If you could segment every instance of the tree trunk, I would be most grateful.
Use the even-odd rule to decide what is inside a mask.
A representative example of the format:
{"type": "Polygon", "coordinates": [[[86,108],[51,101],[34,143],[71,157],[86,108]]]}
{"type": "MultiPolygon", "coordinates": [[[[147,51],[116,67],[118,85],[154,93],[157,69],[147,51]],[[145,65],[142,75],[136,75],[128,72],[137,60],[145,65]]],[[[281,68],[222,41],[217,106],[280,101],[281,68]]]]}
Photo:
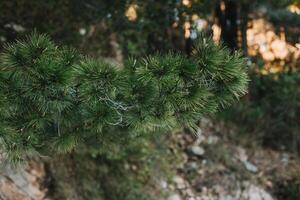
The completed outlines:
{"type": "Polygon", "coordinates": [[[248,20],[248,14],[249,10],[246,5],[242,5],[244,4],[240,5],[240,17],[241,21],[240,25],[241,37],[241,49],[242,49],[245,56],[248,56],[248,52],[247,39],[248,20]]]}
{"type": "Polygon", "coordinates": [[[233,50],[237,49],[237,40],[238,26],[237,22],[238,18],[238,9],[237,4],[235,1],[229,0],[224,0],[226,1],[221,1],[217,4],[216,9],[216,16],[218,20],[218,22],[221,28],[221,38],[224,43],[231,49],[233,50]]]}

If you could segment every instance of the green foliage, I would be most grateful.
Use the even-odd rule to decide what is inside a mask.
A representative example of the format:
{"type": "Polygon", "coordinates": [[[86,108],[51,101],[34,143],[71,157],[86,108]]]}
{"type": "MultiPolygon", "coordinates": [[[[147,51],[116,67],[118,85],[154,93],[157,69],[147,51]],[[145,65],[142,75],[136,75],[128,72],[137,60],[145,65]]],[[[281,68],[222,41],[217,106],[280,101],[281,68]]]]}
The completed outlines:
{"type": "MultiPolygon", "coordinates": [[[[263,5],[266,6],[270,6],[270,8],[280,8],[285,7],[289,5],[298,1],[299,0],[279,0],[281,1],[275,0],[255,0],[251,1],[247,0],[241,0],[241,3],[245,5],[250,6],[253,10],[253,8],[258,7],[263,5]]],[[[236,0],[234,1],[238,1],[240,0],[236,0]]]]}
{"type": "Polygon", "coordinates": [[[118,153],[114,152],[109,154],[93,156],[89,154],[78,152],[70,155],[58,156],[47,163],[52,178],[50,183],[52,187],[50,189],[51,199],[67,199],[75,195],[77,199],[118,200],[157,200],[166,199],[167,192],[158,184],[158,180],[171,178],[176,170],[176,164],[178,161],[175,154],[167,150],[170,138],[165,135],[152,135],[152,136],[134,141],[127,149],[122,148],[118,153]]]}
{"type": "Polygon", "coordinates": [[[284,31],[288,41],[294,44],[300,41],[299,37],[300,29],[300,15],[292,12],[287,9],[280,9],[276,10],[273,10],[268,12],[268,17],[275,27],[277,31],[278,32],[282,31],[282,28],[284,31]]]}
{"type": "Polygon", "coordinates": [[[194,14],[202,15],[207,14],[213,10],[215,1],[209,0],[194,1],[192,7],[185,6],[178,0],[151,1],[113,0],[57,0],[39,1],[17,0],[4,0],[0,2],[1,15],[0,16],[0,44],[2,44],[2,37],[8,41],[12,41],[18,36],[29,33],[34,30],[49,34],[56,41],[71,45],[91,55],[109,57],[115,54],[111,41],[117,42],[120,46],[124,55],[134,55],[138,56],[146,54],[152,53],[158,50],[165,51],[172,49],[179,49],[184,51],[184,46],[183,23],[194,14]],[[125,14],[128,7],[133,4],[137,6],[137,19],[134,21],[129,21],[125,14]],[[19,25],[25,29],[24,32],[14,31],[13,25],[19,25]],[[175,21],[179,24],[177,29],[171,28],[175,21]],[[81,35],[79,29],[84,29],[86,34],[81,35]]]}
{"type": "Polygon", "coordinates": [[[295,13],[292,12],[286,9],[279,9],[277,10],[273,10],[272,12],[268,13],[269,18],[272,23],[277,25],[278,26],[283,26],[287,27],[292,26],[293,28],[298,27],[300,26],[300,18],[299,14],[295,13]]]}
{"type": "MultiPolygon", "coordinates": [[[[197,33],[196,23],[192,20],[193,16],[197,15],[202,18],[206,18],[212,14],[219,0],[199,0],[191,1],[191,6],[184,5],[181,0],[163,0],[165,1],[143,0],[136,1],[128,0],[57,0],[39,1],[17,0],[1,0],[0,5],[1,14],[0,17],[0,45],[4,40],[12,41],[18,36],[29,33],[34,30],[48,34],[56,41],[71,45],[91,55],[110,57],[116,55],[116,48],[114,44],[119,44],[119,48],[125,56],[130,55],[140,56],[158,51],[166,52],[171,49],[175,49],[182,52],[186,51],[188,45],[184,36],[184,22],[191,22],[191,32],[197,33]],[[136,20],[130,21],[125,14],[130,5],[135,5],[137,16],[136,20]],[[24,28],[24,32],[15,31],[14,26],[20,26],[24,28]],[[80,34],[81,29],[86,34],[80,34]]],[[[244,9],[252,13],[256,12],[258,7],[264,6],[268,6],[268,10],[283,8],[292,3],[299,0],[234,0],[244,9]]]]}
{"type": "Polygon", "coordinates": [[[281,181],[283,180],[277,181],[277,182],[275,186],[276,187],[276,191],[275,193],[279,200],[294,200],[299,198],[300,194],[300,176],[298,172],[297,174],[292,177],[287,179],[288,180],[281,181]]]}
{"type": "Polygon", "coordinates": [[[296,152],[300,152],[299,122],[298,124],[300,113],[300,91],[298,86],[300,81],[299,70],[277,74],[259,75],[252,73],[251,78],[251,83],[249,89],[249,97],[235,107],[226,112],[225,118],[230,119],[240,127],[245,128],[245,132],[255,135],[262,144],[279,148],[285,147],[287,149],[296,152]]]}
{"type": "Polygon", "coordinates": [[[210,115],[223,107],[231,104],[240,96],[245,93],[248,80],[243,64],[243,60],[238,53],[231,54],[229,50],[221,48],[210,41],[204,39],[200,41],[191,58],[173,53],[165,55],[156,55],[141,59],[133,59],[125,63],[122,69],[100,60],[83,57],[70,48],[56,46],[47,36],[34,34],[30,38],[7,46],[1,56],[0,66],[1,104],[0,132],[4,145],[5,150],[12,159],[18,159],[28,152],[38,152],[44,154],[59,152],[68,152],[79,146],[100,149],[111,144],[125,144],[132,138],[155,132],[165,132],[183,126],[194,127],[197,120],[204,115],[210,115]]]}

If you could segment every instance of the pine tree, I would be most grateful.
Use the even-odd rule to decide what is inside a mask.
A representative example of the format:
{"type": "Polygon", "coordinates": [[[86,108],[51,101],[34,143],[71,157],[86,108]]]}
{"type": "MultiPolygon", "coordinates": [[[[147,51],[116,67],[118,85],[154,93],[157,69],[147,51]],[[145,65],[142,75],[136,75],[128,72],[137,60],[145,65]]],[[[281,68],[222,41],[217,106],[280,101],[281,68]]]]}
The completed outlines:
{"type": "Polygon", "coordinates": [[[208,39],[201,39],[190,58],[174,53],[163,55],[158,54],[141,59],[129,59],[122,68],[113,65],[102,60],[98,60],[81,55],[72,48],[56,46],[46,35],[32,34],[28,39],[7,46],[1,55],[0,66],[0,135],[4,150],[10,159],[17,160],[33,153],[49,154],[69,152],[77,147],[80,151],[82,146],[96,146],[100,149],[115,143],[125,143],[132,139],[156,132],[166,132],[183,126],[194,127],[197,121],[204,115],[211,115],[222,108],[231,104],[246,92],[248,79],[244,64],[244,60],[239,53],[231,54],[230,50],[216,45],[208,39]]]}

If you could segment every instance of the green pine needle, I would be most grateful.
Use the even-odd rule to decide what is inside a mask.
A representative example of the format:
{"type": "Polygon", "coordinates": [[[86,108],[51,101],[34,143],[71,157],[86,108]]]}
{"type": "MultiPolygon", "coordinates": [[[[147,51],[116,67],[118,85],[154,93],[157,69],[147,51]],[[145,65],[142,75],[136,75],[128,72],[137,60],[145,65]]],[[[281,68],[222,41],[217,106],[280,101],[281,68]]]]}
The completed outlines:
{"type": "Polygon", "coordinates": [[[26,40],[7,45],[0,57],[0,134],[6,154],[14,159],[20,159],[32,152],[39,152],[45,154],[70,152],[78,146],[100,145],[92,148],[101,151],[108,146],[124,143],[129,139],[149,133],[170,131],[179,127],[186,126],[195,129],[197,121],[203,116],[213,114],[222,107],[230,105],[246,92],[248,81],[244,60],[238,52],[233,54],[225,48],[221,47],[206,39],[200,40],[191,58],[172,53],[165,55],[156,55],[141,59],[129,59],[121,70],[107,62],[81,56],[73,49],[65,47],[57,47],[47,36],[34,33],[26,40]]]}

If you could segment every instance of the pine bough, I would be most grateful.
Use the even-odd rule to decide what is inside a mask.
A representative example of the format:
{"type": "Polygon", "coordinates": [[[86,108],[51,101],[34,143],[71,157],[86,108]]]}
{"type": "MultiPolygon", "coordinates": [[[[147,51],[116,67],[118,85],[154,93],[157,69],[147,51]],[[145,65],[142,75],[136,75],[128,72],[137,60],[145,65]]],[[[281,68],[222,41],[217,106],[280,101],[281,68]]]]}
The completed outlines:
{"type": "Polygon", "coordinates": [[[33,34],[27,39],[7,46],[1,55],[0,62],[0,131],[1,145],[8,157],[14,159],[20,159],[35,152],[46,154],[71,151],[76,148],[80,150],[85,146],[95,146],[102,148],[116,141],[124,142],[136,137],[155,132],[164,132],[184,126],[195,127],[195,123],[203,116],[214,113],[223,107],[231,104],[246,92],[248,77],[244,66],[244,59],[237,53],[232,54],[225,48],[216,45],[211,41],[202,39],[194,50],[192,57],[188,58],[179,54],[173,53],[151,56],[141,59],[129,59],[122,68],[115,66],[102,60],[98,60],[80,55],[73,49],[65,47],[58,47],[45,35],[33,34]]]}

